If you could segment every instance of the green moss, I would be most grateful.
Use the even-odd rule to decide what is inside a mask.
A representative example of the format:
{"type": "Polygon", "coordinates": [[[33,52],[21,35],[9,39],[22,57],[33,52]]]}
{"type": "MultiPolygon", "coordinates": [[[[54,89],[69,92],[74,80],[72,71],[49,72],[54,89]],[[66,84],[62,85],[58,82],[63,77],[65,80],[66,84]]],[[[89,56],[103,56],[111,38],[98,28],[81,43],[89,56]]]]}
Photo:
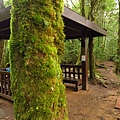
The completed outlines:
{"type": "Polygon", "coordinates": [[[59,58],[62,53],[63,55],[64,37],[63,29],[64,25],[62,21],[61,15],[63,10],[63,1],[39,0],[29,1],[25,0],[21,1],[22,0],[12,0],[11,21],[11,29],[10,50],[10,54],[11,74],[12,90],[14,102],[14,107],[16,119],[17,120],[67,120],[66,100],[65,91],[65,87],[62,83],[61,71],[60,66],[60,62],[59,58]]]}

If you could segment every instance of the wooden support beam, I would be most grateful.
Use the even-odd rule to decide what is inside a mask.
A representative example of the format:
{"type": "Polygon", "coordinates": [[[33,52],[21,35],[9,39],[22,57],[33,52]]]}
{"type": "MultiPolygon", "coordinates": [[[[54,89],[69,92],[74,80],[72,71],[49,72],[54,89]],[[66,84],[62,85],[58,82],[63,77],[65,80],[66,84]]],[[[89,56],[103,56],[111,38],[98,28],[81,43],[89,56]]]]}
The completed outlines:
{"type": "Polygon", "coordinates": [[[82,89],[84,90],[88,90],[88,62],[87,49],[87,43],[86,36],[84,36],[83,38],[82,36],[81,45],[82,48],[81,51],[82,49],[81,53],[82,67],[82,89]]]}

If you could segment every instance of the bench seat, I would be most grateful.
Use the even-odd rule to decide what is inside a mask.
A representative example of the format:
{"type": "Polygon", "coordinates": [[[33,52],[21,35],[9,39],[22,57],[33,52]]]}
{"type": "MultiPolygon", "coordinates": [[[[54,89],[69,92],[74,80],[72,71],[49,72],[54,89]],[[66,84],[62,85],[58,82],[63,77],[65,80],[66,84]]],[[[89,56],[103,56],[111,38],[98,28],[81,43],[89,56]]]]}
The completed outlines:
{"type": "Polygon", "coordinates": [[[75,91],[77,92],[79,90],[79,86],[82,85],[82,80],[80,79],[68,78],[63,78],[63,83],[68,83],[75,84],[75,91]]]}

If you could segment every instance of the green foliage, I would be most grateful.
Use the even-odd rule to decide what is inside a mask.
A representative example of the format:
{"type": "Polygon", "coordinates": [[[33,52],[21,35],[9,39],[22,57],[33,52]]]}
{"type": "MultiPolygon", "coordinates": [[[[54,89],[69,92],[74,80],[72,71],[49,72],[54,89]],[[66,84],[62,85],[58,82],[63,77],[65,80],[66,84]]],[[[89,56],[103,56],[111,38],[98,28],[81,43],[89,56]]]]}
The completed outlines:
{"type": "MultiPolygon", "coordinates": [[[[116,2],[113,0],[89,0],[85,0],[85,14],[86,18],[89,18],[92,13],[94,15],[90,17],[93,17],[94,22],[98,24],[99,26],[104,28],[107,29],[107,36],[103,38],[95,38],[94,43],[94,49],[95,57],[96,59],[101,61],[102,60],[111,60],[117,53],[117,41],[118,25],[118,11],[116,6],[116,2]],[[91,7],[92,4],[92,9],[91,7]]],[[[73,10],[77,12],[81,15],[82,15],[81,10],[82,5],[80,1],[76,1],[72,7],[73,10]]]]}
{"type": "Polygon", "coordinates": [[[64,54],[62,58],[62,63],[71,64],[76,64],[76,63],[78,59],[79,56],[80,58],[81,48],[81,42],[80,41],[76,39],[77,40],[66,40],[65,43],[65,49],[64,54]]]}
{"type": "MultiPolygon", "coordinates": [[[[96,46],[96,44],[98,41],[96,40],[96,41],[94,41],[94,55],[95,55],[95,59],[99,61],[104,61],[104,60],[108,60],[109,58],[108,56],[109,56],[109,54],[108,51],[106,50],[104,45],[99,43],[99,47],[98,46],[96,46]]],[[[102,41],[102,40],[101,40],[102,41]]],[[[97,45],[98,45],[98,44],[97,45]]]]}
{"type": "Polygon", "coordinates": [[[3,0],[4,2],[5,7],[7,7],[11,5],[11,0],[3,0]]]}
{"type": "Polygon", "coordinates": [[[114,0],[110,0],[112,1],[107,1],[109,2],[102,5],[105,6],[103,5],[107,6],[105,8],[100,10],[99,12],[101,12],[97,17],[96,23],[97,21],[98,25],[102,26],[107,29],[107,34],[106,38],[97,38],[99,39],[94,41],[95,47],[94,46],[95,55],[98,60],[113,60],[113,59],[117,52],[117,38],[118,24],[117,22],[118,18],[118,14],[117,16],[118,12],[116,8],[115,9],[115,4],[114,0]],[[100,14],[103,13],[103,15],[100,14]],[[100,20],[101,18],[101,22],[100,20]],[[107,9],[108,8],[110,9],[107,9]]]}
{"type": "Polygon", "coordinates": [[[1,49],[4,49],[0,51],[2,51],[2,53],[1,66],[4,67],[6,66],[6,63],[9,63],[9,41],[4,41],[3,46],[1,49]]]}

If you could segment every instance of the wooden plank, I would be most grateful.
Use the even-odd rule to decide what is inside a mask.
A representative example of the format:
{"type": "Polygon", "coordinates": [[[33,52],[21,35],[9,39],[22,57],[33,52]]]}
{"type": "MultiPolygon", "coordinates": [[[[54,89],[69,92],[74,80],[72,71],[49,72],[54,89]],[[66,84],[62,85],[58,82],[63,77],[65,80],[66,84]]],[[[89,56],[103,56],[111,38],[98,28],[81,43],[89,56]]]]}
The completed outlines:
{"type": "Polygon", "coordinates": [[[79,24],[77,25],[81,25],[85,27],[83,28],[89,28],[89,30],[93,31],[97,33],[98,33],[102,34],[100,35],[103,36],[107,35],[107,31],[104,29],[103,29],[91,21],[82,16],[81,16],[77,13],[70,9],[66,7],[64,7],[64,11],[62,15],[64,17],[69,19],[70,20],[74,21],[74,22],[79,24]]]}
{"type": "MultiPolygon", "coordinates": [[[[66,39],[70,39],[81,38],[84,33],[87,33],[87,37],[94,36],[92,37],[105,36],[107,35],[107,31],[104,29],[100,27],[91,21],[82,16],[81,16],[72,10],[66,7],[64,7],[64,11],[62,15],[64,23],[65,24],[64,31],[66,35],[66,39]]],[[[0,39],[9,39],[10,31],[10,12],[11,6],[8,7],[1,10],[0,11],[0,39]],[[4,35],[3,33],[4,31],[4,35]]]]}
{"type": "Polygon", "coordinates": [[[61,67],[73,67],[78,68],[82,68],[82,66],[81,65],[69,64],[61,64],[61,67]]]}
{"type": "Polygon", "coordinates": [[[1,10],[0,11],[0,22],[5,20],[10,19],[10,12],[11,6],[8,7],[1,10]]]}
{"type": "MultiPolygon", "coordinates": [[[[72,10],[66,7],[66,6],[64,7],[64,11],[62,15],[62,16],[71,20],[81,25],[83,25],[83,26],[92,30],[95,32],[95,31],[101,34],[102,35],[107,35],[107,31],[104,29],[103,29],[95,24],[89,20],[82,16],[81,16],[72,10]]],[[[5,20],[10,19],[10,12],[11,6],[8,7],[1,10],[0,11],[0,22],[5,20]]],[[[75,30],[79,31],[76,29],[75,29],[75,30]]]]}
{"type": "Polygon", "coordinates": [[[0,97],[2,97],[8,99],[8,100],[13,101],[12,98],[12,96],[7,95],[0,93],[0,97]]]}

